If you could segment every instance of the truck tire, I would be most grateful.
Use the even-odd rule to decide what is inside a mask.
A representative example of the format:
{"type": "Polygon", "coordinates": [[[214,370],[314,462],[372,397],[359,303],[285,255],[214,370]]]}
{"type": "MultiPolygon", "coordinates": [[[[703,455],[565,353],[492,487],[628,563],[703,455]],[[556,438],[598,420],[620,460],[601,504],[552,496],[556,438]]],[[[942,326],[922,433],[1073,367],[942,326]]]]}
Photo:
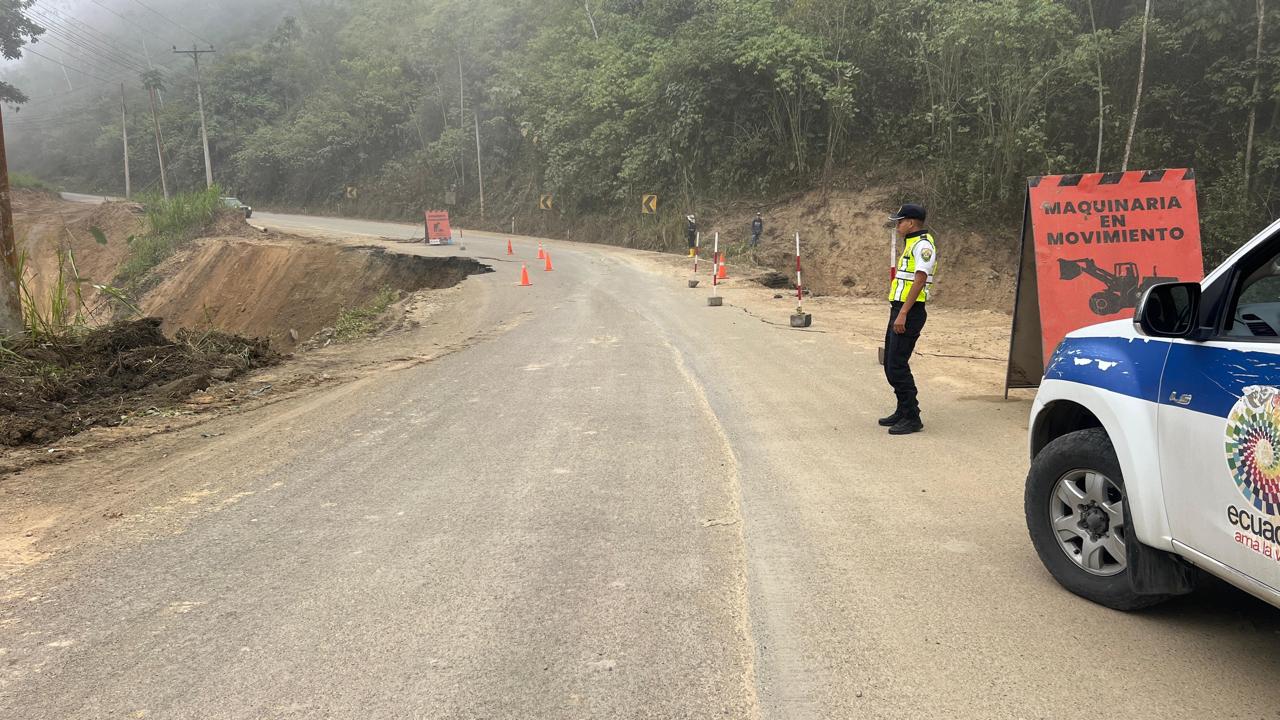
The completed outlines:
{"type": "Polygon", "coordinates": [[[1113,609],[1127,611],[1148,607],[1167,599],[1167,595],[1142,595],[1134,592],[1129,581],[1125,542],[1139,542],[1129,530],[1124,507],[1125,499],[1123,479],[1114,449],[1105,431],[1100,428],[1091,428],[1066,434],[1050,442],[1033,460],[1025,488],[1024,507],[1030,538],[1044,566],[1063,587],[1079,596],[1113,609]]]}

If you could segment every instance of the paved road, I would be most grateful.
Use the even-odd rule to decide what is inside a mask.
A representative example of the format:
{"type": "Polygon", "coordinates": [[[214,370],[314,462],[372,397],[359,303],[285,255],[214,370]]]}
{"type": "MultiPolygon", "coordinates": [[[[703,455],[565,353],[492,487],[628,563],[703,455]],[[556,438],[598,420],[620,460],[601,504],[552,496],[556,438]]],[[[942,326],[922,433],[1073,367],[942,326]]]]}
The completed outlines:
{"type": "MultiPolygon", "coordinates": [[[[467,280],[467,321],[501,329],[450,355],[237,419],[220,438],[145,466],[124,462],[109,482],[157,472],[201,489],[127,522],[95,547],[49,559],[0,592],[0,716],[36,718],[98,717],[747,718],[872,718],[1273,717],[1280,615],[1221,585],[1136,616],[1110,612],[1066,594],[1040,569],[1020,519],[1026,402],[1000,402],[923,364],[928,429],[918,436],[889,439],[873,420],[891,401],[871,350],[835,332],[799,332],[762,322],[731,306],[719,309],[628,252],[553,242],[557,272],[535,271],[532,288],[516,288],[502,239],[468,238],[469,253],[488,255],[498,272],[467,280]]],[[[273,228],[410,236],[416,227],[262,214],[254,218],[273,228]]]]}
{"type": "Polygon", "coordinates": [[[63,199],[73,202],[93,204],[101,204],[106,202],[122,200],[122,198],[107,196],[101,196],[77,193],[63,192],[61,194],[63,199]]]}

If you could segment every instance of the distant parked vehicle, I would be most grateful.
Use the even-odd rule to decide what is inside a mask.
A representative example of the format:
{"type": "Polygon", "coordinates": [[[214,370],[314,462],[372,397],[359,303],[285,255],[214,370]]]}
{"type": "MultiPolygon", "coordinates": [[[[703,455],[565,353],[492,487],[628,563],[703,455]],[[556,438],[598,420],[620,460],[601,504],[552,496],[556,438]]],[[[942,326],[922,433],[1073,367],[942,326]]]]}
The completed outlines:
{"type": "Polygon", "coordinates": [[[243,203],[239,199],[232,197],[224,197],[220,199],[226,207],[238,209],[242,210],[246,219],[249,219],[252,215],[252,207],[243,203]]]}

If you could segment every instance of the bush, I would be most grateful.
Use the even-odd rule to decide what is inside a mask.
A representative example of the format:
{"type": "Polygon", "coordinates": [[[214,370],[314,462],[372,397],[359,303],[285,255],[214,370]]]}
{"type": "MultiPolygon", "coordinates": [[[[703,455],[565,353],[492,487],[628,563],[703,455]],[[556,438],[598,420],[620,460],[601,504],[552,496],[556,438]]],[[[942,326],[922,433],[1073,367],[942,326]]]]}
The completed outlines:
{"type": "Polygon", "coordinates": [[[155,196],[144,196],[141,200],[145,208],[149,229],[145,235],[129,238],[130,254],[117,275],[117,284],[133,287],[148,272],[171,255],[181,246],[200,235],[209,228],[222,208],[221,190],[216,186],[204,191],[179,194],[168,200],[155,196]]]}
{"type": "Polygon", "coordinates": [[[56,195],[59,191],[56,187],[30,174],[19,172],[14,172],[9,175],[9,180],[11,188],[32,190],[56,195]]]}

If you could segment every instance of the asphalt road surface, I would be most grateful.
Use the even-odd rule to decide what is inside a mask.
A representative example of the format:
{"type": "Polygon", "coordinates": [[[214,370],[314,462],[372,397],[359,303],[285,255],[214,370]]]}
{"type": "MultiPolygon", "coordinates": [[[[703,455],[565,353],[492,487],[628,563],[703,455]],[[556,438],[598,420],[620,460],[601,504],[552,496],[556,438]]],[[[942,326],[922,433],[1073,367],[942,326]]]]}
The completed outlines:
{"type": "MultiPolygon", "coordinates": [[[[456,353],[237,417],[223,436],[146,465],[123,462],[109,481],[156,474],[209,490],[182,496],[84,547],[46,560],[0,589],[0,716],[19,718],[778,718],[1274,718],[1280,617],[1273,609],[1220,585],[1136,615],[1113,612],[1066,594],[1040,568],[1021,520],[1027,403],[972,392],[965,383],[925,374],[925,433],[892,439],[874,422],[892,403],[873,351],[832,330],[804,332],[760,321],[734,307],[708,308],[704,297],[631,252],[554,242],[555,273],[532,267],[534,287],[520,288],[502,238],[467,235],[468,250],[497,271],[467,280],[466,318],[481,334],[456,353]]],[[[412,237],[418,227],[257,213],[254,220],[273,229],[412,237]]],[[[445,254],[460,250],[406,245],[406,251],[445,254]]]]}

